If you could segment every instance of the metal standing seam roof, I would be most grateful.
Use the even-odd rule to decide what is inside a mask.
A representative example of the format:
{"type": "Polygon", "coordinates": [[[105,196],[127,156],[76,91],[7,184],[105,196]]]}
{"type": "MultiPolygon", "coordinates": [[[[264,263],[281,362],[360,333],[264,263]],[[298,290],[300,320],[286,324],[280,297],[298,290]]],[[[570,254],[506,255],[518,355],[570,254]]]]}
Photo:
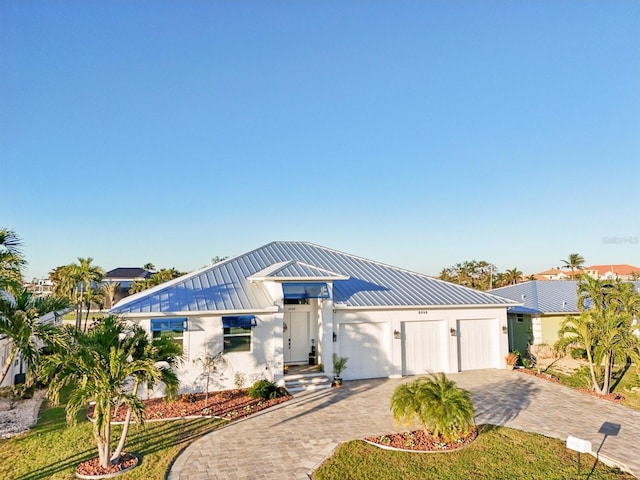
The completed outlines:
{"type": "Polygon", "coordinates": [[[573,314],[578,313],[577,300],[577,287],[578,281],[574,280],[542,281],[534,280],[514,285],[502,287],[490,290],[490,292],[503,297],[522,302],[524,307],[513,307],[509,311],[513,313],[538,314],[553,313],[562,313],[573,314]]]}
{"type": "Polygon", "coordinates": [[[421,274],[306,242],[272,242],[249,252],[202,269],[123,299],[110,311],[114,313],[177,312],[229,310],[258,310],[273,306],[273,301],[259,281],[251,281],[251,275],[267,274],[274,280],[342,275],[347,279],[333,279],[333,300],[337,307],[469,306],[501,306],[518,303],[491,293],[483,292],[450,283],[421,274]]]}

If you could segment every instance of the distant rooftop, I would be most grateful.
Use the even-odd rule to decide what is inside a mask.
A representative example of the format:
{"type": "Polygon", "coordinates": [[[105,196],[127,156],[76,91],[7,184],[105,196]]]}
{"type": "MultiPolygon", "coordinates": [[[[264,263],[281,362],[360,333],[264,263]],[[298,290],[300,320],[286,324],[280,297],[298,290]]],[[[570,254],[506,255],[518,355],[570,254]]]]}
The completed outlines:
{"type": "Polygon", "coordinates": [[[152,274],[153,273],[143,268],[133,267],[121,267],[108,271],[105,275],[104,279],[114,279],[112,280],[119,279],[117,280],[126,279],[130,280],[137,279],[145,279],[151,277],[152,274]]]}

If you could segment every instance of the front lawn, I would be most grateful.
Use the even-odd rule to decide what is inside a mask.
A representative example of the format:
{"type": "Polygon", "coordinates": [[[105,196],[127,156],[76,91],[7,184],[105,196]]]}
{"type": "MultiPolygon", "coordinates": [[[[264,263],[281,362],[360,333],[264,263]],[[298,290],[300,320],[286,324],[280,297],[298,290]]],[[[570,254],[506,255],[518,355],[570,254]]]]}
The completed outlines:
{"type": "MultiPolygon", "coordinates": [[[[49,408],[44,404],[40,419],[36,427],[27,433],[10,439],[0,440],[0,479],[11,479],[35,480],[42,479],[67,480],[75,479],[75,469],[78,464],[98,455],[92,436],[92,425],[84,416],[80,416],[78,424],[74,427],[66,427],[65,422],[64,406],[49,408]]],[[[184,447],[198,438],[225,423],[223,420],[200,418],[202,419],[153,422],[148,422],[142,429],[132,425],[127,442],[126,451],[138,454],[142,460],[140,464],[123,478],[130,480],[148,480],[164,478],[171,462],[184,447]]],[[[114,426],[114,438],[118,438],[121,431],[121,426],[114,426]]]]}
{"type": "MultiPolygon", "coordinates": [[[[577,477],[577,454],[566,449],[563,441],[507,428],[484,425],[475,442],[459,452],[426,454],[385,451],[359,440],[343,443],[333,454],[313,475],[313,480],[397,480],[427,479],[454,480],[467,478],[480,479],[552,479],[563,480],[577,477]]],[[[636,477],[595,462],[593,456],[582,454],[582,477],[592,479],[632,479],[636,477]]]]}

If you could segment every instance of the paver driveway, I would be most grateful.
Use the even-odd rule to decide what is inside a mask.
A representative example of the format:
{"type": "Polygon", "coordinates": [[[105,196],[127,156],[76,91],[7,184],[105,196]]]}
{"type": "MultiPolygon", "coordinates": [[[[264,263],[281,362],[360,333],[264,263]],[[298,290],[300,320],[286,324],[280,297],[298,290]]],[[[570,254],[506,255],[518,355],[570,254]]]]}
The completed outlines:
{"type": "MultiPolygon", "coordinates": [[[[413,378],[381,379],[346,382],[342,388],[301,395],[279,408],[252,416],[215,431],[193,443],[178,457],[168,476],[168,480],[243,479],[308,479],[308,473],[326,458],[339,443],[349,440],[396,431],[389,409],[389,400],[395,387],[413,378]]],[[[591,441],[594,449],[605,459],[612,460],[640,478],[640,412],[573,391],[568,388],[513,371],[501,370],[480,370],[449,375],[459,386],[472,391],[478,422],[503,425],[562,439],[572,435],[591,441]]]]}

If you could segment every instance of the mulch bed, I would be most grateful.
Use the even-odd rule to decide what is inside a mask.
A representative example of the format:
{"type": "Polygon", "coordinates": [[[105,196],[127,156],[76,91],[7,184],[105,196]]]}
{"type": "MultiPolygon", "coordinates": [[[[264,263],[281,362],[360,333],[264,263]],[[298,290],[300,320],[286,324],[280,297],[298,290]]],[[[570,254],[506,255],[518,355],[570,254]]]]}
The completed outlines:
{"type": "MultiPolygon", "coordinates": [[[[174,418],[198,416],[214,416],[229,419],[235,419],[242,418],[291,399],[291,395],[285,393],[282,397],[267,400],[250,398],[246,389],[236,389],[217,392],[210,392],[207,401],[205,393],[191,393],[181,395],[171,402],[161,398],[145,400],[145,420],[160,420],[174,418]]],[[[126,406],[117,410],[112,417],[113,421],[124,421],[127,410],[126,406]]],[[[88,408],[88,417],[93,418],[93,405],[88,408]]]]}
{"type": "Polygon", "coordinates": [[[472,431],[466,436],[461,436],[458,440],[451,442],[446,442],[440,437],[435,437],[430,433],[420,430],[401,433],[397,433],[374,437],[365,438],[366,441],[386,447],[391,447],[397,449],[410,451],[437,452],[456,450],[466,446],[472,442],[477,436],[477,429],[475,426],[472,431]]]}
{"type": "MultiPolygon", "coordinates": [[[[617,393],[610,393],[606,395],[598,394],[593,390],[585,388],[575,388],[575,390],[592,396],[598,398],[616,403],[621,403],[624,401],[624,397],[617,393]]],[[[542,372],[540,373],[534,370],[522,368],[518,368],[517,371],[530,375],[532,375],[542,379],[556,383],[559,383],[559,380],[556,376],[542,372]]]]}
{"type": "Polygon", "coordinates": [[[95,457],[78,465],[75,473],[86,476],[98,476],[114,474],[126,469],[136,466],[139,460],[136,456],[124,452],[119,458],[118,462],[105,469],[100,466],[98,457],[95,457]]]}
{"type": "MultiPolygon", "coordinates": [[[[236,389],[234,390],[225,390],[221,392],[209,392],[209,399],[205,400],[205,393],[188,393],[180,396],[174,400],[169,402],[162,398],[155,398],[144,401],[145,408],[144,412],[145,420],[164,420],[169,418],[192,417],[219,417],[227,419],[235,419],[242,418],[291,399],[291,395],[285,393],[282,397],[265,400],[257,398],[251,398],[247,393],[247,389],[236,389]]],[[[113,422],[123,422],[127,411],[126,406],[117,410],[113,416],[113,422]]],[[[93,406],[90,406],[87,413],[89,418],[93,418],[93,406]]]]}

